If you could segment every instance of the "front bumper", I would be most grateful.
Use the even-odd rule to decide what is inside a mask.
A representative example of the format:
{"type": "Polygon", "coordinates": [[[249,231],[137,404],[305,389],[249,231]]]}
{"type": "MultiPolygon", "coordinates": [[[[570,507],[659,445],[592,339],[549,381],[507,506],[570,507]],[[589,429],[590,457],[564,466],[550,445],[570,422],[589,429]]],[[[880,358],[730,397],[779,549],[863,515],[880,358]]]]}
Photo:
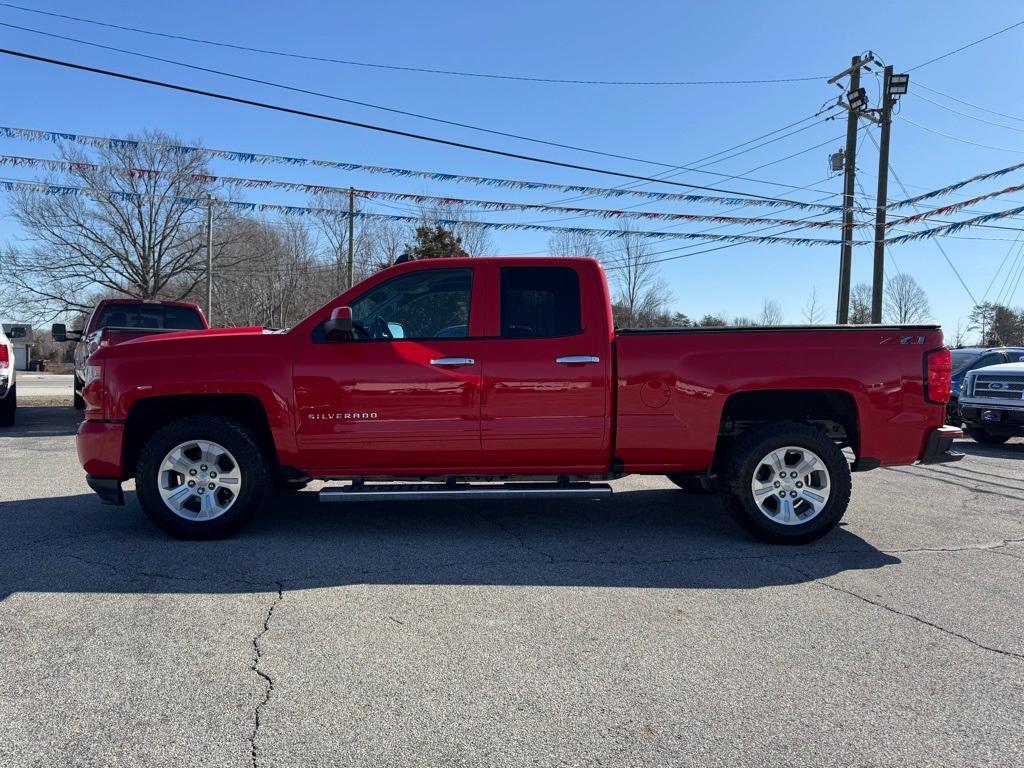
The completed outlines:
{"type": "Polygon", "coordinates": [[[80,462],[87,474],[96,478],[116,478],[120,480],[125,476],[122,467],[124,423],[87,420],[81,423],[78,430],[76,440],[77,451],[80,462]]]}
{"type": "Polygon", "coordinates": [[[923,464],[946,463],[959,461],[964,457],[963,453],[952,450],[953,441],[964,437],[962,430],[957,427],[947,425],[934,429],[929,435],[925,449],[919,461],[923,464]]]}
{"type": "Polygon", "coordinates": [[[994,400],[990,402],[978,399],[960,405],[960,417],[969,426],[982,429],[993,434],[1010,435],[1024,435],[1024,404],[1019,405],[998,400],[994,400]]]}

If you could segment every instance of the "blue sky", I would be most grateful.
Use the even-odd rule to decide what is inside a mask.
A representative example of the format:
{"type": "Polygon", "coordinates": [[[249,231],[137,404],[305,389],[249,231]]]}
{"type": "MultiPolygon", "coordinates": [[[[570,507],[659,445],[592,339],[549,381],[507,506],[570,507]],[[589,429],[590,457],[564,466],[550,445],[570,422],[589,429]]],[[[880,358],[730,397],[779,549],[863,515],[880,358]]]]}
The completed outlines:
{"type": "MultiPolygon", "coordinates": [[[[0,22],[21,25],[513,133],[672,164],[686,164],[812,114],[839,93],[824,80],[847,66],[851,55],[871,48],[900,72],[1024,18],[1018,2],[906,2],[858,7],[851,22],[843,5],[822,3],[532,2],[497,4],[475,2],[279,3],[178,2],[173,4],[103,1],[83,3],[22,0],[35,8],[222,41],[368,62],[567,79],[668,80],[817,77],[821,79],[783,84],[650,87],[576,86],[441,76],[291,60],[103,29],[0,7],[0,22]]],[[[157,89],[5,57],[0,60],[4,84],[3,125],[113,136],[157,127],[190,142],[231,149],[481,175],[614,187],[623,180],[444,147],[157,89]]],[[[917,88],[918,83],[981,106],[1024,118],[1020,94],[1024,26],[914,72],[900,115],[960,140],[943,137],[898,119],[893,126],[891,164],[913,194],[1024,160],[1024,121],[982,112],[917,88]],[[920,97],[924,96],[975,117],[959,116],[920,97]]],[[[755,315],[765,297],[781,302],[788,322],[802,322],[801,310],[815,286],[830,316],[834,311],[838,248],[746,244],[662,264],[677,309],[695,317],[708,312],[755,315]]],[[[244,83],[0,27],[3,46],[379,124],[629,173],[652,174],[664,168],[523,142],[244,83]]],[[[704,169],[823,191],[817,192],[690,172],[677,180],[808,201],[841,190],[842,176],[829,177],[826,155],[843,145],[844,121],[814,123],[804,131],[704,169]]],[[[377,189],[530,202],[549,202],[565,196],[329,171],[216,162],[214,173],[377,189]]],[[[889,268],[911,273],[928,292],[935,318],[950,330],[970,312],[971,300],[932,240],[892,247],[889,268]]],[[[941,242],[977,299],[995,279],[989,298],[999,291],[1006,273],[996,273],[1017,232],[1001,229],[971,229],[941,242]]],[[[545,252],[545,233],[494,232],[496,254],[545,252]]],[[[873,204],[878,156],[869,140],[862,140],[858,165],[868,205],[873,204]]],[[[2,154],[52,155],[52,147],[4,140],[2,154]]],[[[303,204],[301,195],[258,190],[244,195],[247,200],[303,204]]],[[[871,249],[858,248],[854,258],[854,281],[870,280],[871,249]]],[[[986,202],[977,208],[993,212],[1024,203],[1024,193],[986,202]]],[[[722,213],[725,209],[653,202],[646,209],[722,213]]],[[[971,195],[1019,182],[1024,173],[965,189],[971,195]]],[[[539,221],[556,216],[522,213],[480,215],[482,219],[539,221]]],[[[19,235],[4,206],[0,215],[0,243],[19,235]]],[[[800,216],[799,212],[747,209],[749,215],[800,216]]],[[[615,224],[593,219],[562,222],[569,225],[607,227],[615,224]]],[[[4,177],[32,178],[31,172],[3,169],[4,177]]],[[[597,199],[582,204],[613,208],[625,204],[597,199]]],[[[688,244],[668,240],[653,245],[660,251],[688,244]]],[[[879,86],[870,76],[866,83],[875,103],[879,86]]],[[[693,232],[708,226],[686,224],[677,229],[693,232]]],[[[646,222],[639,227],[665,229],[664,223],[646,222]]],[[[891,200],[902,196],[897,185],[890,185],[891,200]]],[[[1024,304],[1024,284],[1014,300],[1024,304]]],[[[649,189],[679,191],[664,184],[649,189]]]]}

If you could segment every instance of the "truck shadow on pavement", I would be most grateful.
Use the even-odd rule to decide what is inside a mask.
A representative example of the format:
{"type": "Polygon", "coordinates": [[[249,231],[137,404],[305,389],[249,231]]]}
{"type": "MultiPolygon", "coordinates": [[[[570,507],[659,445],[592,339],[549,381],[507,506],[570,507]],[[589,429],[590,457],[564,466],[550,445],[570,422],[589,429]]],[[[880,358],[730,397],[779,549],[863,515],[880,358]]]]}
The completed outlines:
{"type": "Polygon", "coordinates": [[[235,538],[210,542],[177,542],[150,526],[131,492],[124,508],[103,507],[92,494],[0,502],[0,524],[7,533],[0,545],[0,600],[16,592],[181,593],[228,593],[321,588],[358,584],[478,585],[716,589],[741,590],[806,583],[848,570],[881,568],[901,562],[841,527],[816,543],[795,547],[772,546],[754,540],[728,519],[714,497],[692,496],[667,487],[663,490],[622,490],[605,502],[457,503],[346,505],[319,505],[315,491],[275,495],[249,527],[235,538]]]}

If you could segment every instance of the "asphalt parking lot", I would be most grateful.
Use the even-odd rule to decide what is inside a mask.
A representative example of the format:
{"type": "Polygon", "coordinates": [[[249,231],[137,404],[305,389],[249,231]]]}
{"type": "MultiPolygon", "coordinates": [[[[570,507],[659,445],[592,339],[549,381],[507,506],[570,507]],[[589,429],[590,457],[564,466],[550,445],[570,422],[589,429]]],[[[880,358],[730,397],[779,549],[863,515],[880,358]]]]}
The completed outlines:
{"type": "Polygon", "coordinates": [[[72,445],[77,415],[67,407],[33,407],[19,411],[19,426],[0,434],[0,765],[7,766],[646,766],[1007,766],[1024,764],[1024,440],[993,448],[963,442],[968,458],[954,466],[900,468],[855,475],[852,506],[843,527],[814,545],[786,549],[755,542],[726,519],[713,499],[686,495],[661,478],[626,478],[610,502],[459,503],[348,507],[318,506],[314,492],[275,497],[243,536],[218,543],[174,542],[148,525],[130,492],[126,508],[102,507],[86,486],[72,445]]]}

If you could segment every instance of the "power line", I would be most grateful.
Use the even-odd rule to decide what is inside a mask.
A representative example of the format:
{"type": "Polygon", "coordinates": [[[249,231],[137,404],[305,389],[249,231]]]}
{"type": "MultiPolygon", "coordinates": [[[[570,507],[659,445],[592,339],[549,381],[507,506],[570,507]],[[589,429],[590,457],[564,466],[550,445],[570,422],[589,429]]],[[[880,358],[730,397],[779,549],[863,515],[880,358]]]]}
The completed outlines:
{"type": "MultiPolygon", "coordinates": [[[[0,27],[6,27],[102,49],[238,80],[391,113],[518,140],[589,154],[668,168],[674,171],[691,171],[719,177],[738,178],[757,183],[785,187],[789,185],[766,180],[727,175],[719,172],[703,170],[703,166],[691,167],[609,152],[503,131],[396,108],[376,104],[309,89],[211,68],[176,60],[17,25],[0,22],[0,27]]],[[[834,104],[799,122],[802,122],[834,109],[834,104]]],[[[771,141],[781,140],[784,136],[771,141]]]]}
{"type": "Polygon", "coordinates": [[[592,80],[471,72],[340,59],[250,46],[162,32],[25,7],[3,1],[0,6],[26,12],[124,31],[212,46],[301,60],[378,69],[464,77],[556,84],[624,86],[694,86],[768,84],[802,82],[826,79],[816,76],[785,78],[720,80],[696,80],[678,81],[662,80],[640,81],[592,80]]]}
{"type": "Polygon", "coordinates": [[[989,125],[1017,131],[1024,132],[1024,127],[1008,125],[990,120],[958,110],[921,94],[911,92],[914,97],[923,100],[949,112],[989,125]]]}
{"type": "Polygon", "coordinates": [[[982,302],[984,302],[988,295],[994,283],[1010,255],[1013,251],[1019,240],[1020,236],[1020,232],[1019,230],[1017,236],[1011,244],[999,265],[992,279],[987,287],[985,292],[982,297],[982,302]]]}
{"type": "Polygon", "coordinates": [[[1024,122],[1024,117],[1001,112],[977,105],[933,88],[916,81],[915,88],[921,88],[935,94],[975,109],[992,114],[1024,122]]]}
{"type": "Polygon", "coordinates": [[[1024,20],[1021,20],[990,34],[946,53],[940,55],[908,69],[907,72],[913,71],[954,55],[1013,29],[1024,25],[1024,20]]]}
{"type": "MultiPolygon", "coordinates": [[[[978,302],[956,267],[946,252],[937,236],[933,240],[947,263],[970,298],[973,305],[977,305],[978,302]]],[[[910,197],[909,193],[890,162],[888,169],[890,174],[900,187],[905,197],[910,197]]],[[[878,144],[872,132],[868,131],[868,135],[872,142],[877,148],[878,144]]],[[[917,204],[914,205],[915,210],[919,210],[917,204]]]]}
{"type": "Polygon", "coordinates": [[[794,201],[751,193],[741,193],[719,188],[661,179],[539,157],[466,143],[313,112],[163,81],[66,61],[0,47],[1,54],[148,85],[288,114],[331,122],[458,148],[553,166],[649,182],[659,183],[701,190],[743,195],[775,202],[790,203],[794,201]]]}
{"type": "Polygon", "coordinates": [[[958,136],[946,133],[918,123],[902,115],[897,115],[898,119],[913,125],[918,128],[944,137],[962,143],[993,150],[1024,154],[1024,150],[990,145],[965,139],[958,136]]]}

